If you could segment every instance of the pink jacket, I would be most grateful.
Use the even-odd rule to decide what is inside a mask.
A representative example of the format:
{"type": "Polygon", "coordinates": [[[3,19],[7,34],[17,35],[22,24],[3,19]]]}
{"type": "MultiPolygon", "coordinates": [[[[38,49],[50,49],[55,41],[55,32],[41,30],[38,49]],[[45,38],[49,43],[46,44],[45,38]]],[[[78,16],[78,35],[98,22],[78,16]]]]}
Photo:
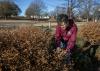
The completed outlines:
{"type": "Polygon", "coordinates": [[[65,48],[72,49],[74,47],[76,39],[77,32],[77,28],[76,24],[73,24],[70,30],[69,31],[65,30],[62,29],[60,25],[57,25],[56,28],[55,37],[56,43],[56,47],[60,47],[61,37],[62,35],[62,37],[65,41],[69,41],[67,43],[67,47],[65,48]]]}

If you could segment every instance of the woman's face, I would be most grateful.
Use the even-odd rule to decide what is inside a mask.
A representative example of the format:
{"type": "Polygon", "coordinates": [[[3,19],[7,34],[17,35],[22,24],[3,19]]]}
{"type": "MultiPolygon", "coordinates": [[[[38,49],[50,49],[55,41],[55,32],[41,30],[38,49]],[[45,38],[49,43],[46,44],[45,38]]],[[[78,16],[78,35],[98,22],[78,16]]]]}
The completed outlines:
{"type": "Polygon", "coordinates": [[[61,23],[61,28],[65,30],[69,25],[67,22],[67,24],[64,22],[61,23]]]}

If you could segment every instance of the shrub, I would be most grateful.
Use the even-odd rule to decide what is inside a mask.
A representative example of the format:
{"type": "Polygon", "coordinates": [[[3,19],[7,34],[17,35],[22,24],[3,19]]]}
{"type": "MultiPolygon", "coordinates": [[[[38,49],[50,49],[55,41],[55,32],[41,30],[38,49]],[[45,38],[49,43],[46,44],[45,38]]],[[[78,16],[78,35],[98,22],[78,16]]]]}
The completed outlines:
{"type": "MultiPolygon", "coordinates": [[[[55,49],[53,52],[54,53],[49,53],[48,51],[50,44],[49,44],[51,40],[52,36],[49,32],[41,31],[41,29],[36,28],[24,27],[23,28],[12,30],[0,30],[0,69],[4,71],[8,70],[13,71],[17,70],[20,71],[51,71],[60,70],[64,64],[62,64],[62,60],[61,62],[63,56],[64,56],[63,50],[60,50],[58,53],[55,49]]],[[[65,68],[66,70],[66,67],[65,68]]]]}
{"type": "Polygon", "coordinates": [[[90,42],[92,44],[100,43],[100,24],[99,23],[95,23],[89,22],[91,23],[88,23],[82,26],[82,27],[79,31],[79,36],[85,40],[86,41],[90,42]]]}

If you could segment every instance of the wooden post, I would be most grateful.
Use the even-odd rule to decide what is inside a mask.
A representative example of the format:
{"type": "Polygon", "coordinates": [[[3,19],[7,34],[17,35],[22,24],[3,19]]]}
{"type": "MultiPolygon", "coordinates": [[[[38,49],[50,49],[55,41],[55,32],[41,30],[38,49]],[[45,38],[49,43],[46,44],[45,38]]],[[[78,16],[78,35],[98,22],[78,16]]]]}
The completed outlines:
{"type": "Polygon", "coordinates": [[[49,21],[49,29],[51,29],[51,21],[49,21]]]}

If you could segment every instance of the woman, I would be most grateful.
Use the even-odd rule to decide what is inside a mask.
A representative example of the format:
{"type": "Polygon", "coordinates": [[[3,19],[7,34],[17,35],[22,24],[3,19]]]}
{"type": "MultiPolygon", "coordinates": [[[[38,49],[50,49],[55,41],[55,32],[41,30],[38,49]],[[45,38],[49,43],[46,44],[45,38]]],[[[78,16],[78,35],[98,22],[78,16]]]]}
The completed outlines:
{"type": "Polygon", "coordinates": [[[58,15],[57,19],[57,23],[58,23],[56,27],[55,37],[56,45],[57,49],[62,48],[64,48],[67,53],[68,51],[69,55],[71,54],[73,49],[75,45],[77,32],[77,27],[73,20],[72,19],[68,19],[68,16],[64,14],[59,14],[61,15],[58,15]]]}

